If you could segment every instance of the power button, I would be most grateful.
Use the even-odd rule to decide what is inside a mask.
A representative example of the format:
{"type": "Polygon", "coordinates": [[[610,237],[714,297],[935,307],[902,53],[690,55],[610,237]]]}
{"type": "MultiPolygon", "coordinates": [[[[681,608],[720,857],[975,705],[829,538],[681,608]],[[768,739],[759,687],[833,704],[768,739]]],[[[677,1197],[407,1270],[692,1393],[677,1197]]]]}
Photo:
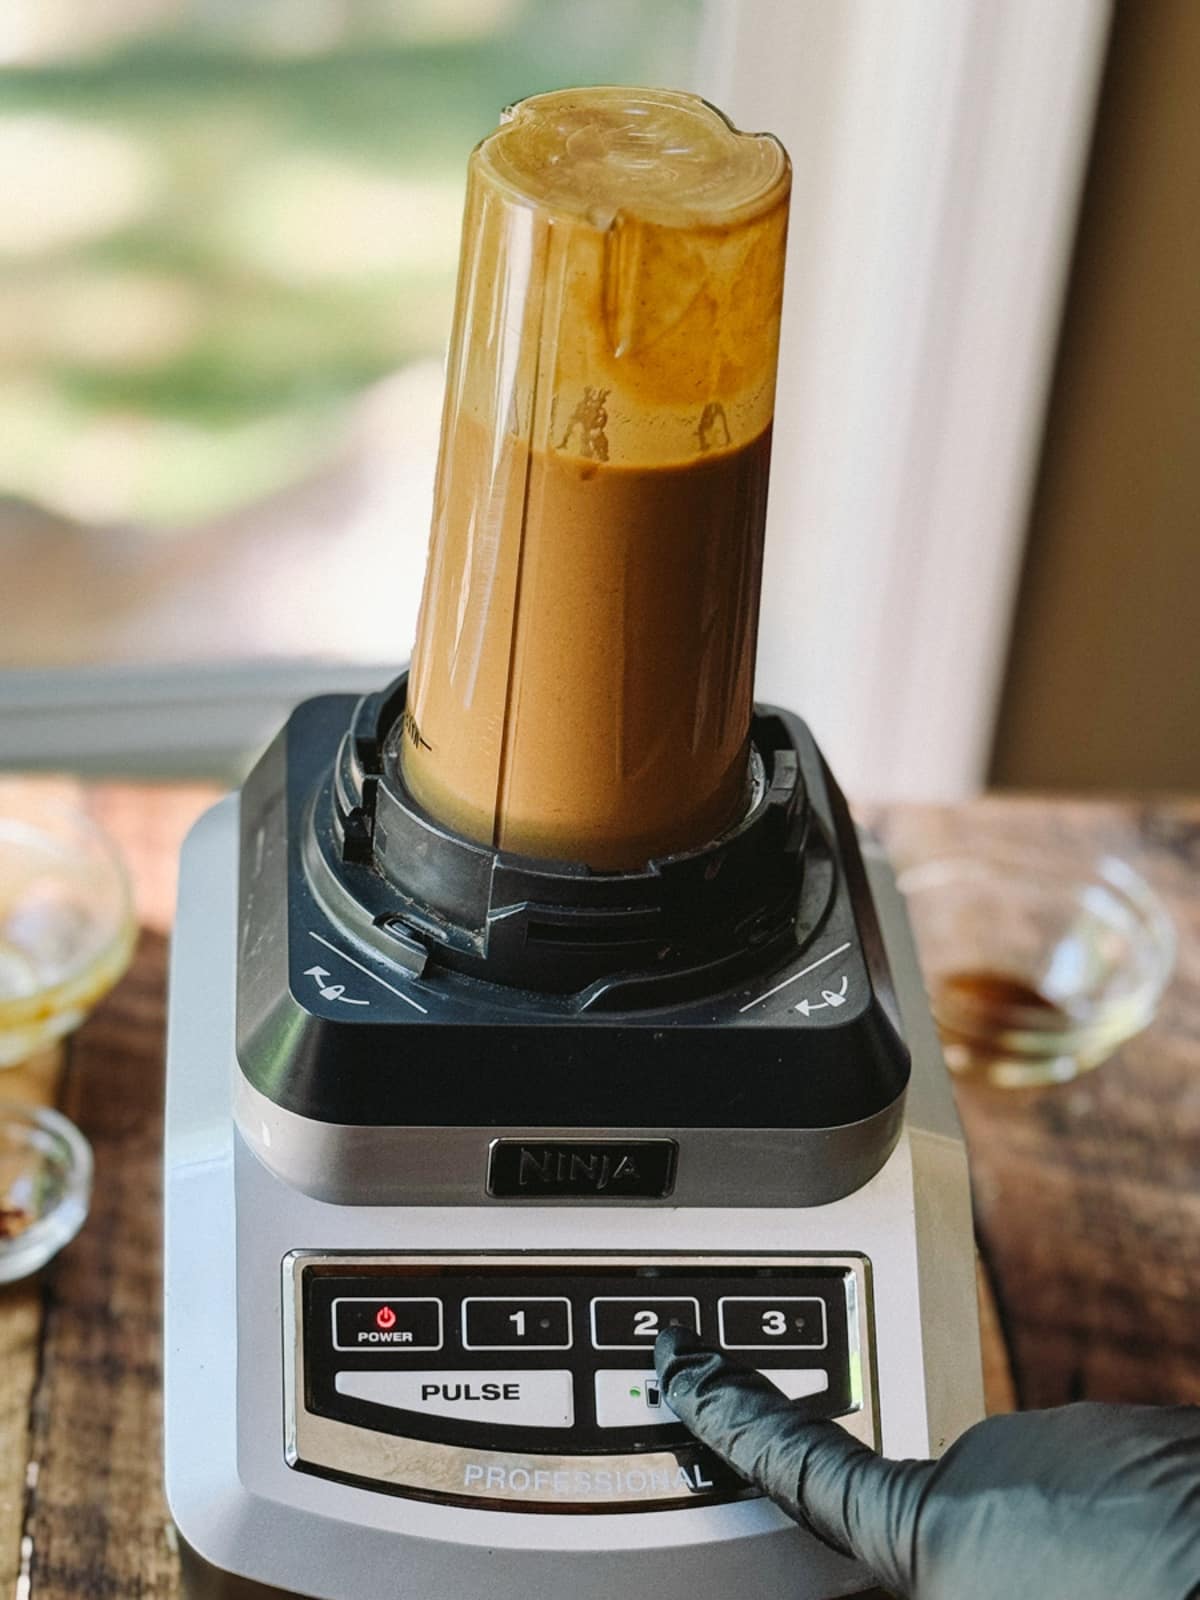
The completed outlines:
{"type": "Polygon", "coordinates": [[[443,1314],[441,1301],[435,1298],[404,1298],[342,1297],[332,1301],[334,1350],[366,1353],[439,1350],[443,1343],[443,1314]]]}

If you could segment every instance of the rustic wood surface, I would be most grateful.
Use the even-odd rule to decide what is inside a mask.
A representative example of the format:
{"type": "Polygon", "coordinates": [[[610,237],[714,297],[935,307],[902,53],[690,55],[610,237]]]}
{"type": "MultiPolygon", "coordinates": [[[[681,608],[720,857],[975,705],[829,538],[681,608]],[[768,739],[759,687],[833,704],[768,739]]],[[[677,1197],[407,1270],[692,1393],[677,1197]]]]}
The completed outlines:
{"type": "MultiPolygon", "coordinates": [[[[897,808],[872,816],[899,855],[1004,842],[1084,858],[1109,851],[1133,861],[1163,894],[1181,934],[1180,971],[1155,1025],[1091,1077],[1065,1088],[1021,1093],[962,1089],[958,1098],[970,1144],[980,1239],[995,1290],[994,1303],[980,1281],[990,1407],[1001,1410],[1013,1403],[1003,1335],[1008,1336],[1019,1403],[1043,1406],[1081,1397],[1152,1401],[1200,1398],[1200,937],[1200,803],[1148,807],[991,799],[949,810],[897,808]]],[[[4,1075],[5,1095],[59,1102],[93,1140],[97,1181],[91,1217],[83,1233],[37,1281],[0,1291],[0,1590],[22,1600],[166,1600],[179,1594],[177,1561],[160,1485],[159,1170],[166,954],[179,844],[214,792],[203,787],[102,786],[84,790],[62,784],[47,787],[81,799],[117,838],[133,871],[143,932],[132,970],[63,1052],[4,1075]]]]}
{"type": "Polygon", "coordinates": [[[957,1098],[970,1152],[978,1238],[992,1277],[1020,1404],[1031,1409],[1081,1399],[1200,1403],[1200,801],[1144,805],[989,797],[962,808],[896,808],[876,818],[894,860],[925,859],[937,852],[994,848],[1083,865],[1107,853],[1130,861],[1162,897],[1175,923],[1179,942],[1178,968],[1154,1023],[1096,1071],[1062,1087],[1012,1092],[960,1085],[957,1098]]]}

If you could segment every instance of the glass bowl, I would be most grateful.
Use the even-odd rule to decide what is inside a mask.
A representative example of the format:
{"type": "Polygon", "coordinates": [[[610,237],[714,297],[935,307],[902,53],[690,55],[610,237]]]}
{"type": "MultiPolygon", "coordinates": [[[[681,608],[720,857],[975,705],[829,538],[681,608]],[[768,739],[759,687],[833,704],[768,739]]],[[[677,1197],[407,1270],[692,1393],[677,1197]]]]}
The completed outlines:
{"type": "Polygon", "coordinates": [[[1064,1082],[1096,1066],[1151,1021],[1174,965],[1176,941],[1171,919],[1149,886],[1124,861],[1108,856],[1078,870],[1064,862],[1023,859],[1018,855],[961,855],[928,860],[903,870],[898,883],[906,900],[933,1013],[951,1071],[1010,1088],[1064,1082]]]}
{"type": "Polygon", "coordinates": [[[0,781],[0,1067],[18,1064],[75,1028],[128,967],[137,934],[128,878],[115,848],[106,835],[84,815],[46,800],[34,786],[0,781]]]}
{"type": "Polygon", "coordinates": [[[91,1193],[93,1163],[90,1145],[74,1124],[55,1110],[0,1102],[0,1284],[10,1283],[38,1271],[79,1232],[87,1215],[91,1193]]]}

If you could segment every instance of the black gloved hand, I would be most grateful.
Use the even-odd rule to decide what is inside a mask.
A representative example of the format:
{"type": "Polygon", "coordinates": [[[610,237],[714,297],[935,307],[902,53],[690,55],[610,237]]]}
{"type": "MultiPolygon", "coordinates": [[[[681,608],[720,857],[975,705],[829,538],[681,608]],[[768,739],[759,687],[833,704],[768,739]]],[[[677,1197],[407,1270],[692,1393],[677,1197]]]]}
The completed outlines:
{"type": "Polygon", "coordinates": [[[910,1600],[1194,1600],[1200,1596],[1200,1408],[1078,1404],[1055,1410],[996,1416],[972,1428],[937,1461],[885,1461],[832,1422],[807,1422],[804,1402],[792,1403],[761,1375],[736,1366],[685,1329],[669,1329],[656,1342],[656,1365],[666,1400],[694,1435],[827,1544],[862,1561],[886,1588],[910,1600]]]}

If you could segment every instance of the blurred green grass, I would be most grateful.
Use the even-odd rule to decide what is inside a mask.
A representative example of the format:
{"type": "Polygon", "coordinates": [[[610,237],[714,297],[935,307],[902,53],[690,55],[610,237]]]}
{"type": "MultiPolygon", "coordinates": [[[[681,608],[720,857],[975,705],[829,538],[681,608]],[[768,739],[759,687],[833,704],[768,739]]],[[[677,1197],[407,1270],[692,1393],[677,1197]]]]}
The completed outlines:
{"type": "Polygon", "coordinates": [[[358,394],[400,366],[441,352],[450,320],[465,158],[508,102],[539,90],[577,82],[681,81],[697,26],[700,0],[666,0],[652,8],[630,0],[511,0],[497,10],[497,26],[467,38],[405,40],[375,26],[355,27],[352,0],[340,36],[315,55],[270,54],[228,19],[219,34],[192,27],[186,8],[170,27],[121,39],[104,53],[21,64],[0,75],[0,367],[0,489],[85,520],[134,520],[168,527],[192,524],[281,486],[336,451],[358,394]],[[102,482],[109,438],[129,436],[118,482],[102,482]],[[79,474],[81,449],[96,488],[79,474]]]}

